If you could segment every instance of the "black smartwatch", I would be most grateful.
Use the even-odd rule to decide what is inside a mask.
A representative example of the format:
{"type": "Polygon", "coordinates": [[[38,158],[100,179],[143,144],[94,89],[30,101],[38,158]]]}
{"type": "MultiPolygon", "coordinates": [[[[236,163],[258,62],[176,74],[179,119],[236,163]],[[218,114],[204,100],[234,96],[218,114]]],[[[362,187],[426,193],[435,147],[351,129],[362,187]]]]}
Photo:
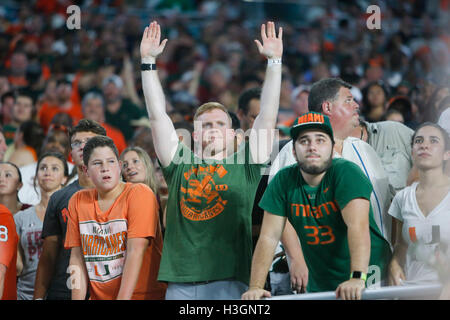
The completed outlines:
{"type": "Polygon", "coordinates": [[[350,276],[350,279],[360,279],[364,281],[364,283],[367,279],[367,274],[364,273],[360,271],[353,271],[350,276]]]}
{"type": "Polygon", "coordinates": [[[156,69],[156,64],[150,64],[142,63],[141,66],[141,71],[157,70],[156,69]]]}

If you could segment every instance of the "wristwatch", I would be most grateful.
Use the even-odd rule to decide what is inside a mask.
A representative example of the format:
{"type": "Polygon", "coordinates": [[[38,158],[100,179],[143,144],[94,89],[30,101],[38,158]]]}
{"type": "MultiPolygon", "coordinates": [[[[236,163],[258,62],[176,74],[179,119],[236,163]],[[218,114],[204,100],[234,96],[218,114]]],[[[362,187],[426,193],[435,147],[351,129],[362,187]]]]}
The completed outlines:
{"type": "Polygon", "coordinates": [[[364,281],[365,283],[367,279],[367,274],[360,271],[353,271],[350,275],[350,279],[360,279],[364,281]]]}

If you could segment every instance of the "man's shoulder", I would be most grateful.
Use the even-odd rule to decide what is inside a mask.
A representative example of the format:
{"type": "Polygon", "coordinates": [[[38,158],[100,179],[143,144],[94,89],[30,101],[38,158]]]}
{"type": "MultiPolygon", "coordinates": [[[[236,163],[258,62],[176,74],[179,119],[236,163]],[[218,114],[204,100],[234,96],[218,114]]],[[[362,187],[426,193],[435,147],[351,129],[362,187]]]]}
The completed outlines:
{"type": "Polygon", "coordinates": [[[344,158],[333,158],[332,163],[328,171],[331,172],[339,172],[339,171],[348,173],[354,170],[361,171],[359,166],[352,161],[349,160],[344,158]]]}
{"type": "Polygon", "coordinates": [[[331,168],[334,168],[344,166],[351,166],[356,165],[353,162],[347,159],[343,158],[333,158],[331,168]]]}
{"type": "Polygon", "coordinates": [[[275,177],[277,177],[277,179],[285,181],[288,180],[295,179],[295,176],[296,178],[298,172],[300,172],[300,168],[299,168],[297,163],[295,163],[286,166],[282,168],[276,173],[275,177]]]}
{"type": "Polygon", "coordinates": [[[393,131],[399,132],[404,134],[408,134],[412,135],[414,132],[412,129],[402,123],[401,123],[397,121],[391,121],[387,120],[389,121],[381,121],[373,123],[366,123],[368,124],[368,128],[377,130],[379,132],[385,132],[389,133],[393,131]]]}

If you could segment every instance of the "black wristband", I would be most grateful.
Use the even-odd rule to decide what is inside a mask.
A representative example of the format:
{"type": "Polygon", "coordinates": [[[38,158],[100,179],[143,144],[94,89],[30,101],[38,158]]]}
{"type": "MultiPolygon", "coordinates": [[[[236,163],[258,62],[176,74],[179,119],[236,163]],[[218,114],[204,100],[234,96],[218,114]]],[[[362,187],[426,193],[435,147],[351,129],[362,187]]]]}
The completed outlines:
{"type": "Polygon", "coordinates": [[[156,64],[150,64],[142,63],[141,66],[141,71],[157,70],[156,69],[156,64]]]}

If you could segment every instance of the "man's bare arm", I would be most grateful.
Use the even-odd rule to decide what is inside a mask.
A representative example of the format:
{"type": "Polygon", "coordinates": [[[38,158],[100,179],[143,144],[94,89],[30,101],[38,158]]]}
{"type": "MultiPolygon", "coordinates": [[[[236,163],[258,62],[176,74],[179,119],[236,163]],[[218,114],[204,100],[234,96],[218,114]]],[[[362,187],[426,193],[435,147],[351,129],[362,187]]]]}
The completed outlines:
{"type": "MultiPolygon", "coordinates": [[[[276,124],[279,106],[281,82],[282,66],[280,62],[267,66],[264,83],[262,89],[260,103],[260,111],[254,122],[250,136],[250,150],[252,155],[252,159],[257,163],[263,163],[269,159],[272,150],[273,140],[272,134],[276,124]]],[[[260,53],[268,59],[272,59],[281,61],[283,51],[282,34],[281,26],[277,36],[274,22],[268,22],[267,25],[262,24],[261,29],[261,36],[262,42],[255,40],[257,46],[260,53]]]]}
{"type": "MultiPolygon", "coordinates": [[[[149,117],[156,154],[163,167],[168,166],[174,157],[178,144],[178,138],[172,122],[166,111],[166,105],[164,92],[156,70],[141,71],[143,92],[145,99],[145,103],[149,117]]],[[[162,53],[167,42],[167,38],[161,41],[161,30],[158,22],[152,22],[144,31],[140,46],[141,60],[143,64],[156,64],[156,57],[162,53]]]]}
{"type": "Polygon", "coordinates": [[[270,266],[273,260],[274,253],[281,236],[285,224],[286,218],[265,212],[261,229],[261,232],[254,253],[252,262],[250,283],[248,291],[242,295],[242,299],[247,300],[252,300],[259,299],[263,297],[270,297],[270,292],[263,289],[270,266]]]}
{"type": "MultiPolygon", "coordinates": [[[[350,253],[350,264],[351,272],[356,271],[367,273],[370,256],[371,243],[370,241],[369,218],[369,213],[370,203],[368,199],[358,198],[350,201],[342,210],[343,219],[347,227],[348,244],[350,253]]],[[[337,297],[341,297],[343,299],[361,299],[362,291],[365,287],[365,282],[360,279],[351,279],[340,284],[336,291],[337,297]]]]}

